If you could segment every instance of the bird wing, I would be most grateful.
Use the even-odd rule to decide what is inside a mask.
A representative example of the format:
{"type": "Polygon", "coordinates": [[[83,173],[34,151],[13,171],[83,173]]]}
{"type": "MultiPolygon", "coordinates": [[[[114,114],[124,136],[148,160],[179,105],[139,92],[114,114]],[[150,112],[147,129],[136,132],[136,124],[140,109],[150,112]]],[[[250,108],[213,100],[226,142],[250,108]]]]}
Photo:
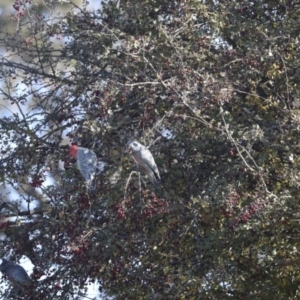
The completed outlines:
{"type": "Polygon", "coordinates": [[[27,273],[24,268],[18,265],[14,265],[12,269],[12,271],[10,275],[9,274],[9,278],[13,281],[17,283],[24,284],[30,281],[30,279],[27,273]]]}
{"type": "Polygon", "coordinates": [[[161,180],[158,168],[156,164],[152,154],[149,149],[143,146],[140,151],[142,161],[148,166],[153,173],[155,177],[156,181],[160,181],[161,180]]]}
{"type": "Polygon", "coordinates": [[[90,181],[93,180],[95,173],[97,165],[97,157],[94,151],[86,148],[80,147],[78,147],[77,157],[77,161],[78,167],[82,175],[85,179],[86,181],[90,181]]]}

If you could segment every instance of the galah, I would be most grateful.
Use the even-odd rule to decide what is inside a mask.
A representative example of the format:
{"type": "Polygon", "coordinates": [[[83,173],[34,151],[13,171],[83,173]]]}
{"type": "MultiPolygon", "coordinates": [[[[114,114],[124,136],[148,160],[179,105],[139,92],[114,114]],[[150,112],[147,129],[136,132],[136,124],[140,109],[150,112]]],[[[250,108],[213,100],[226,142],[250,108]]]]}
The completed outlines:
{"type": "Polygon", "coordinates": [[[128,149],[131,154],[137,165],[145,170],[150,180],[154,186],[154,188],[156,188],[161,179],[160,176],[158,168],[152,155],[148,148],[141,144],[135,140],[130,140],[127,144],[128,149]]]}
{"type": "Polygon", "coordinates": [[[27,273],[23,267],[14,263],[3,258],[0,267],[0,271],[7,276],[10,281],[14,284],[25,285],[29,283],[30,282],[30,278],[27,273]]]}
{"type": "Polygon", "coordinates": [[[85,179],[87,184],[91,184],[90,183],[93,179],[94,178],[97,166],[97,157],[94,151],[86,148],[80,147],[76,145],[71,145],[70,147],[70,151],[69,153],[72,158],[76,158],[77,162],[77,166],[80,171],[82,175],[85,179]]]}

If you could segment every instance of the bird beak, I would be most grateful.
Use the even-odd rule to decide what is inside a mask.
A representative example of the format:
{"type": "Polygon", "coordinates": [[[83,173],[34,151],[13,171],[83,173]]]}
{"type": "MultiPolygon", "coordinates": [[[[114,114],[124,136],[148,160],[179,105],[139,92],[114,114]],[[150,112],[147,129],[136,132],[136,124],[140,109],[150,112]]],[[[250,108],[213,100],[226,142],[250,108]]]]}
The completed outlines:
{"type": "Polygon", "coordinates": [[[126,147],[126,150],[125,151],[130,154],[132,153],[132,149],[130,147],[126,147]]]}

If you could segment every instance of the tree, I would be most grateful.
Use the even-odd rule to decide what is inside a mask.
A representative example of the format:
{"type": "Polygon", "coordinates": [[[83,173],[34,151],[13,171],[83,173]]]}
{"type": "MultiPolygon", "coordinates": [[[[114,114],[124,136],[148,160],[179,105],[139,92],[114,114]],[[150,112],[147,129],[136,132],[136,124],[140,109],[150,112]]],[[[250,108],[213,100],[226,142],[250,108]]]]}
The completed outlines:
{"type": "Polygon", "coordinates": [[[19,197],[10,202],[3,196],[1,210],[3,216],[2,229],[8,238],[4,242],[5,249],[13,249],[16,257],[23,254],[29,257],[36,267],[34,277],[39,278],[55,263],[59,269],[46,280],[39,283],[34,291],[36,297],[54,299],[71,298],[79,290],[84,290],[87,280],[99,280],[106,293],[118,299],[271,299],[297,299],[299,283],[298,261],[299,153],[299,80],[298,21],[299,8],[297,2],[265,1],[129,1],[121,0],[102,3],[102,10],[91,11],[84,5],[69,4],[69,12],[61,16],[54,16],[55,8],[48,19],[41,17],[39,6],[29,7],[25,1],[18,2],[25,10],[24,16],[17,16],[18,31],[1,36],[0,45],[7,50],[1,61],[2,101],[13,113],[1,119],[2,184],[19,191],[19,197]],[[88,191],[80,174],[74,169],[62,144],[66,134],[81,146],[93,149],[105,166],[104,171],[97,175],[92,189],[88,191]],[[125,144],[132,136],[150,147],[161,174],[163,184],[156,192],[144,176],[139,177],[133,161],[124,151],[125,144]],[[38,206],[34,211],[22,208],[17,204],[24,199],[29,204],[38,201],[38,206]],[[50,168],[54,184],[44,187],[45,168],[50,168]],[[25,218],[17,227],[5,218],[16,215],[25,218]],[[57,170],[58,159],[65,161],[66,171],[57,170]],[[54,38],[60,38],[62,42],[58,46],[54,38]]]}

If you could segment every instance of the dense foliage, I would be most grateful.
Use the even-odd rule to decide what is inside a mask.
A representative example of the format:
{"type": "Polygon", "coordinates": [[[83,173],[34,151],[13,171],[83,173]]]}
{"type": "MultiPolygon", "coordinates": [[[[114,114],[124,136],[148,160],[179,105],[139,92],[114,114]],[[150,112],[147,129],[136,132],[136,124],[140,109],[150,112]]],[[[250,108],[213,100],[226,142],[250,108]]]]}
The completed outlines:
{"type": "Polygon", "coordinates": [[[299,111],[300,83],[299,20],[300,6],[297,1],[217,1],[121,0],[102,3],[102,10],[90,11],[85,5],[60,4],[55,7],[34,5],[24,0],[18,0],[15,19],[17,31],[0,33],[0,45],[6,52],[1,58],[1,104],[12,112],[1,120],[1,178],[3,186],[1,200],[2,230],[7,237],[2,243],[4,252],[12,249],[16,260],[22,255],[28,256],[36,267],[33,277],[39,279],[54,263],[59,269],[26,293],[25,299],[71,299],[78,289],[84,290],[86,280],[99,280],[105,292],[116,299],[289,299],[298,299],[300,279],[298,263],[299,241],[299,173],[300,151],[299,136],[300,116],[299,111]],[[83,147],[92,148],[105,165],[104,170],[96,176],[93,188],[87,191],[83,178],[74,168],[64,146],[66,134],[83,147]],[[161,172],[162,184],[156,192],[142,172],[139,178],[134,162],[125,150],[125,143],[133,136],[149,147],[161,172]],[[19,196],[11,199],[4,188],[17,190],[19,196]],[[56,14],[62,5],[70,10],[65,14],[56,14]],[[65,171],[58,169],[58,160],[65,161],[65,171]],[[42,185],[51,173],[53,185],[42,185]],[[36,210],[28,209],[31,203],[38,203],[36,210]],[[22,222],[7,218],[13,216],[22,217],[22,222]],[[28,207],[17,205],[26,200],[28,207]]]}

